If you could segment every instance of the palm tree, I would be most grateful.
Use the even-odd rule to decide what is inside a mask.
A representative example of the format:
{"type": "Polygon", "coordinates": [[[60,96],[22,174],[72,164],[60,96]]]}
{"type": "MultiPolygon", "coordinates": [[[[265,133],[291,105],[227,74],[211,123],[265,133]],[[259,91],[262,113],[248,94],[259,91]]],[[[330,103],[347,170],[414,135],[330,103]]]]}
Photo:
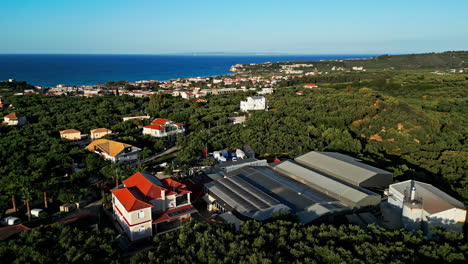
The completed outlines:
{"type": "Polygon", "coordinates": [[[31,191],[28,187],[23,185],[21,189],[21,193],[24,200],[27,208],[28,220],[29,221],[31,221],[31,214],[30,205],[31,195],[31,191]]]}

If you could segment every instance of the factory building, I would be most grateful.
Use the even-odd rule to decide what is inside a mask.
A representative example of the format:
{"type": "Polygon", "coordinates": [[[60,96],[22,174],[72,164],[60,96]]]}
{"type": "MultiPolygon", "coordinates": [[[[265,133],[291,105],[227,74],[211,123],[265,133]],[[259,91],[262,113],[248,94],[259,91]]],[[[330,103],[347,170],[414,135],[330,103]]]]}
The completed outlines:
{"type": "MultiPolygon", "coordinates": [[[[358,210],[365,210],[375,208],[381,202],[381,196],[356,184],[352,184],[340,178],[332,176],[328,173],[332,168],[323,172],[306,165],[311,162],[305,156],[309,153],[298,158],[294,161],[289,160],[270,164],[266,166],[240,166],[236,169],[228,172],[222,177],[212,182],[205,184],[207,195],[203,198],[207,201],[209,210],[216,210],[222,213],[229,212],[241,220],[253,219],[264,220],[269,218],[276,213],[289,211],[297,214],[301,223],[308,223],[321,219],[330,219],[337,215],[343,215],[358,210]]],[[[378,179],[370,182],[379,182],[378,178],[383,178],[390,173],[379,173],[373,175],[378,179]]],[[[343,175],[342,177],[350,179],[359,179],[359,175],[343,175]]],[[[352,160],[349,156],[342,155],[347,159],[352,160]]],[[[354,173],[358,170],[350,170],[349,173],[354,173]]],[[[385,185],[383,180],[378,185],[385,185]]],[[[330,162],[331,167],[337,165],[330,162]]]]}
{"type": "Polygon", "coordinates": [[[412,180],[401,182],[390,185],[388,192],[388,202],[395,213],[401,216],[400,221],[400,226],[410,230],[423,230],[425,233],[430,234],[430,228],[437,226],[444,227],[447,231],[462,232],[467,216],[466,208],[464,204],[437,188],[429,184],[412,180]]]}
{"type": "Polygon", "coordinates": [[[327,175],[337,178],[350,184],[366,188],[377,189],[386,189],[393,181],[392,173],[363,163],[359,160],[350,156],[335,152],[324,152],[312,151],[294,159],[299,163],[327,175]]]}

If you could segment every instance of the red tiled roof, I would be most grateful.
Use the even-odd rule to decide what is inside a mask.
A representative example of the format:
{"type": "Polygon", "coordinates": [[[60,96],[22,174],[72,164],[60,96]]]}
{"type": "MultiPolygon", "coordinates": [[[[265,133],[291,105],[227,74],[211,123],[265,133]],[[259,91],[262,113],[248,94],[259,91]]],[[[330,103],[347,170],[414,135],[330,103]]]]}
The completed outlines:
{"type": "Polygon", "coordinates": [[[318,85],[314,84],[307,84],[303,86],[310,87],[318,87],[318,85]]]}
{"type": "Polygon", "coordinates": [[[164,127],[160,125],[151,124],[143,127],[146,128],[152,129],[156,130],[162,130],[166,129],[164,127]]]}
{"type": "Polygon", "coordinates": [[[180,217],[185,215],[190,214],[197,212],[197,210],[190,204],[176,208],[170,209],[166,211],[162,214],[155,218],[152,223],[154,224],[157,223],[166,221],[171,219],[180,218],[180,217]],[[188,210],[186,213],[176,214],[178,215],[169,216],[169,214],[178,212],[186,209],[190,209],[192,210],[188,210]]]}
{"type": "Polygon", "coordinates": [[[188,193],[191,193],[191,191],[187,190],[187,186],[181,183],[170,178],[165,179],[161,180],[162,184],[168,189],[166,193],[166,195],[172,195],[176,194],[181,195],[188,193]]]}
{"type": "Polygon", "coordinates": [[[168,195],[178,194],[180,195],[192,192],[188,190],[187,191],[185,184],[183,184],[170,178],[167,178],[167,179],[160,180],[168,190],[169,191],[165,194],[168,195]]]}
{"type": "Polygon", "coordinates": [[[12,112],[12,113],[7,114],[9,115],[4,116],[4,118],[9,118],[11,120],[17,120],[20,115],[15,114],[17,113],[12,112]]]}
{"type": "Polygon", "coordinates": [[[175,125],[176,125],[180,126],[184,124],[182,123],[175,123],[175,125]]]}
{"type": "Polygon", "coordinates": [[[128,212],[145,208],[152,207],[152,205],[136,198],[134,194],[127,188],[123,188],[121,189],[117,189],[111,190],[111,191],[125,208],[128,212]]]}
{"type": "Polygon", "coordinates": [[[123,182],[126,187],[135,187],[146,197],[151,200],[161,198],[161,190],[165,190],[166,189],[161,186],[157,185],[156,181],[160,181],[157,178],[151,175],[147,175],[147,178],[142,173],[138,172],[136,173],[125,180],[123,182]],[[155,182],[151,182],[148,178],[149,176],[154,177],[155,182]]]}
{"type": "Polygon", "coordinates": [[[154,120],[150,123],[153,125],[163,125],[169,121],[171,120],[160,118],[158,118],[154,120]]]}

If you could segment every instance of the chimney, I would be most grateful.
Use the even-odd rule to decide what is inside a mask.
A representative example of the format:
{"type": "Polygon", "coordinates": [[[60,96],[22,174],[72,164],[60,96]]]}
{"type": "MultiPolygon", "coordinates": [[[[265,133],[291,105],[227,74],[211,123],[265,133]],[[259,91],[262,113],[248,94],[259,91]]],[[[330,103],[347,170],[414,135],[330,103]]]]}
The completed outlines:
{"type": "Polygon", "coordinates": [[[414,183],[412,183],[411,191],[410,196],[410,201],[415,201],[416,195],[416,186],[415,188],[414,183]]]}

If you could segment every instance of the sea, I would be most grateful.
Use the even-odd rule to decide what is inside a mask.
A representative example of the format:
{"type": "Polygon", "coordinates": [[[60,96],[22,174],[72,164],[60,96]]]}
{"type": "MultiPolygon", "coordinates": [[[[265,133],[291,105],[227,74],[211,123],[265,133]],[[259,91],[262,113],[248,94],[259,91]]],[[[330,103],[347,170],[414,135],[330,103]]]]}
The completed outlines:
{"type": "Polygon", "coordinates": [[[182,77],[204,77],[230,74],[230,66],[237,64],[272,62],[299,61],[308,61],[361,58],[371,58],[376,54],[330,55],[102,55],[68,54],[0,54],[0,80],[14,79],[20,81],[26,81],[30,84],[45,87],[52,87],[58,84],[63,84],[73,86],[103,84],[107,81],[114,81],[123,80],[132,82],[140,80],[157,80],[162,81],[182,77]]]}

